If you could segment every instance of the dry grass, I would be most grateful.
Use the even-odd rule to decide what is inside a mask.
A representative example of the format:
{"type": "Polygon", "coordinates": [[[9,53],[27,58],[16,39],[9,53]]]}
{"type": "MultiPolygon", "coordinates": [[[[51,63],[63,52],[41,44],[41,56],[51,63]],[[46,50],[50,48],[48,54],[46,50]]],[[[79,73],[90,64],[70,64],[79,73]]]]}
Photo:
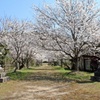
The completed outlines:
{"type": "MultiPolygon", "coordinates": [[[[32,71],[34,73],[28,74],[29,76],[25,78],[24,76],[24,80],[10,80],[10,81],[6,83],[0,84],[0,100],[100,100],[100,83],[96,82],[92,82],[88,80],[89,81],[81,81],[81,82],[65,80],[62,79],[62,74],[57,71],[58,70],[49,70],[45,68],[47,67],[42,67],[46,69],[44,70],[39,70],[39,67],[38,70],[32,71]],[[61,74],[61,76],[59,75],[61,74]]],[[[49,68],[50,69],[50,65],[49,68]]]]}

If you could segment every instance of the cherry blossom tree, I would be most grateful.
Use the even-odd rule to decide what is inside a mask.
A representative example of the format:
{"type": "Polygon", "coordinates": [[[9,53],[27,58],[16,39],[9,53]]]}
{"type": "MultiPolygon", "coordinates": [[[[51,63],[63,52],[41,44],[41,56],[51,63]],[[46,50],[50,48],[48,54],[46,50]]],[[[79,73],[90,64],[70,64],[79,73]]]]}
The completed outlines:
{"type": "Polygon", "coordinates": [[[25,21],[19,21],[15,19],[14,20],[10,19],[5,19],[3,20],[2,20],[1,24],[2,26],[2,30],[1,28],[3,35],[2,41],[4,41],[8,47],[8,48],[10,52],[10,56],[11,56],[13,60],[12,63],[13,63],[15,67],[14,71],[15,73],[17,69],[19,69],[23,68],[26,63],[27,68],[29,67],[29,63],[31,59],[31,57],[32,59],[35,53],[35,48],[34,50],[35,46],[33,33],[32,35],[31,32],[32,29],[31,29],[33,25],[31,22],[25,21]]]}
{"type": "Polygon", "coordinates": [[[34,28],[35,31],[39,38],[39,45],[47,50],[63,52],[65,55],[69,56],[72,62],[72,69],[77,70],[79,70],[78,63],[78,59],[81,55],[86,54],[92,52],[92,49],[94,49],[97,40],[95,39],[96,35],[100,37],[100,32],[99,34],[100,28],[100,20],[99,22],[100,14],[100,9],[98,9],[96,5],[95,0],[56,0],[56,2],[55,7],[50,7],[52,6],[47,5],[42,9],[35,7],[36,12],[37,16],[37,22],[34,28]]]}

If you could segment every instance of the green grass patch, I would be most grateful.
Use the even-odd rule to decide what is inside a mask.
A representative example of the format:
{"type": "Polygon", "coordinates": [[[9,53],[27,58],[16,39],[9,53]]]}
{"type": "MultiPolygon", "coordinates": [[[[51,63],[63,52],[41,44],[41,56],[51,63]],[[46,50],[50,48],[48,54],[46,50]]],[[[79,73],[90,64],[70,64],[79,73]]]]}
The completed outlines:
{"type": "Polygon", "coordinates": [[[93,73],[81,71],[77,71],[67,70],[69,69],[66,70],[62,67],[58,66],[54,66],[54,69],[58,71],[60,73],[61,73],[63,77],[69,79],[77,81],[85,81],[90,80],[90,77],[93,76],[93,73]]]}
{"type": "Polygon", "coordinates": [[[71,70],[65,70],[63,67],[59,66],[54,66],[53,68],[59,72],[63,73],[67,72],[71,72],[71,70]]]}
{"type": "Polygon", "coordinates": [[[19,69],[16,73],[12,72],[7,73],[7,74],[10,78],[12,80],[24,80],[33,73],[34,69],[35,68],[27,68],[29,69],[23,68],[25,69],[20,70],[19,69]]]}
{"type": "MultiPolygon", "coordinates": [[[[63,78],[68,79],[74,80],[77,81],[85,81],[90,80],[90,77],[93,76],[93,73],[84,72],[80,71],[76,71],[66,70],[62,67],[58,66],[52,66],[52,67],[55,71],[54,70],[54,74],[55,72],[61,75],[63,78]]],[[[36,68],[33,67],[28,69],[26,68],[25,68],[16,72],[16,73],[11,72],[7,74],[10,78],[12,80],[24,80],[28,79],[26,78],[30,76],[35,72],[39,70],[33,70],[36,68]]]]}
{"type": "Polygon", "coordinates": [[[93,73],[84,72],[80,71],[71,71],[68,73],[69,72],[63,73],[63,75],[64,77],[70,79],[77,81],[86,81],[90,80],[90,77],[93,76],[93,73]]]}
{"type": "Polygon", "coordinates": [[[64,68],[60,66],[54,66],[52,67],[56,70],[64,70],[64,68]]]}

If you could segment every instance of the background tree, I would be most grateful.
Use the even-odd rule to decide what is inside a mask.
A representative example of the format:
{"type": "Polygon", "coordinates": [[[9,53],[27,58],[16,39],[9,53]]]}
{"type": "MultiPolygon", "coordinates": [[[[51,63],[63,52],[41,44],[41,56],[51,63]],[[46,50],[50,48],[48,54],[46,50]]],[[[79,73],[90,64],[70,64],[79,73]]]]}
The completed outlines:
{"type": "Polygon", "coordinates": [[[10,19],[4,19],[1,24],[2,26],[2,31],[4,35],[3,38],[4,41],[8,47],[10,52],[10,54],[13,60],[12,63],[13,63],[15,67],[14,71],[15,73],[17,69],[20,69],[23,68],[26,64],[28,68],[29,66],[29,64],[28,64],[30,60],[34,54],[35,50],[34,49],[34,41],[33,43],[34,39],[33,34],[31,34],[32,23],[27,21],[19,21],[15,19],[16,20],[10,19]]]}

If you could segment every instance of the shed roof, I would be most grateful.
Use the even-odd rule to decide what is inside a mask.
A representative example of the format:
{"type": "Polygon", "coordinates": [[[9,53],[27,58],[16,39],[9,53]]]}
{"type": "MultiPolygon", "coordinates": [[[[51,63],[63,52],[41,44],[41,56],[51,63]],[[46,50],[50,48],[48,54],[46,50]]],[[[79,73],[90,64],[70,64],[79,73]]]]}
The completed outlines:
{"type": "Polygon", "coordinates": [[[100,59],[100,57],[96,56],[92,55],[94,56],[90,55],[82,55],[82,57],[91,58],[95,58],[100,59]]]}

